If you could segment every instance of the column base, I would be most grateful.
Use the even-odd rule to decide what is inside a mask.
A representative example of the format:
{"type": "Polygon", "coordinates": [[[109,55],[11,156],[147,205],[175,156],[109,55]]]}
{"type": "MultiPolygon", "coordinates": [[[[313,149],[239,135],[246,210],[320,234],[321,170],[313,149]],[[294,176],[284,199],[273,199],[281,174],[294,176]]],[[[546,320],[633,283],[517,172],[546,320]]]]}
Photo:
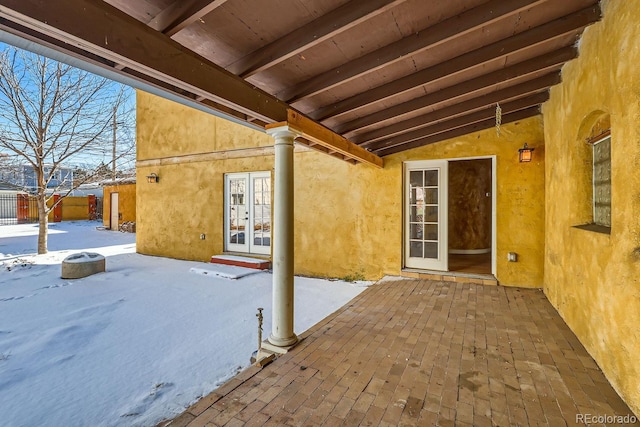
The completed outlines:
{"type": "Polygon", "coordinates": [[[275,337],[272,335],[269,336],[268,340],[264,341],[262,347],[263,349],[280,353],[285,353],[291,348],[298,342],[298,337],[294,334],[292,337],[285,339],[275,337]]]}

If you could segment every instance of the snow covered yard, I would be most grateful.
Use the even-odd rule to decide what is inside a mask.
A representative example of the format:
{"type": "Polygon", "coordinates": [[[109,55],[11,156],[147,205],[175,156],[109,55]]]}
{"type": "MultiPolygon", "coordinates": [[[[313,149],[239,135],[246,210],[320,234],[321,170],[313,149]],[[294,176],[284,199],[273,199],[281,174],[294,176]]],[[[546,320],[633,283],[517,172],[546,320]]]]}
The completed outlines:
{"type": "MultiPolygon", "coordinates": [[[[135,235],[95,229],[100,223],[84,221],[50,224],[49,254],[36,256],[37,225],[0,226],[0,425],[9,426],[151,426],[164,419],[174,417],[199,397],[205,395],[249,364],[249,357],[257,345],[257,307],[265,307],[264,337],[270,333],[271,305],[271,274],[263,272],[232,280],[201,273],[209,264],[145,256],[135,253],[135,235]],[[107,272],[81,279],[65,280],[60,278],[60,263],[68,254],[83,250],[97,252],[106,256],[107,272]]],[[[364,285],[297,277],[295,282],[296,304],[295,331],[300,333],[339,308],[364,289],[364,285]]]]}

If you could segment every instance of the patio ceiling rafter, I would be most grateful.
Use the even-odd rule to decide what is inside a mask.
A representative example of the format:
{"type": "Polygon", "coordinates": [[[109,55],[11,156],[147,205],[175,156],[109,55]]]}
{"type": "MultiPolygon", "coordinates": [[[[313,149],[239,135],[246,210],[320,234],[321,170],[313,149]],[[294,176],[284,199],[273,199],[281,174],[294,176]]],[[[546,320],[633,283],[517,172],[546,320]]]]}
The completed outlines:
{"type": "Polygon", "coordinates": [[[353,27],[359,23],[381,13],[406,0],[369,0],[365,2],[348,2],[328,13],[278,39],[237,61],[228,67],[229,71],[246,78],[266,69],[291,57],[353,27]]]}
{"type": "Polygon", "coordinates": [[[482,94],[474,98],[452,105],[434,110],[428,113],[368,132],[351,136],[350,140],[364,147],[370,148],[376,145],[376,141],[383,138],[421,128],[437,121],[457,116],[457,115],[501,102],[509,101],[515,98],[529,95],[543,91],[547,91],[549,87],[560,82],[561,77],[559,72],[552,72],[541,77],[486,94],[482,94]]]}
{"type": "Polygon", "coordinates": [[[250,115],[257,113],[263,120],[271,122],[285,119],[287,106],[272,96],[256,89],[243,80],[196,54],[185,49],[175,41],[128,16],[107,3],[84,0],[61,0],[54,2],[44,2],[33,0],[3,0],[0,6],[0,16],[6,20],[0,23],[6,30],[16,29],[11,23],[17,23],[45,35],[73,45],[139,73],[140,77],[150,77],[250,115]],[[63,15],[60,10],[67,11],[63,15]]]}
{"type": "Polygon", "coordinates": [[[351,61],[327,71],[281,92],[278,97],[288,102],[293,103],[333,87],[347,82],[366,73],[388,66],[400,60],[407,55],[412,55],[450,40],[463,35],[474,29],[479,28],[501,18],[515,13],[534,4],[540,3],[540,0],[517,0],[506,2],[502,0],[493,0],[488,3],[481,5],[410,35],[351,61]]]}
{"type": "MultiPolygon", "coordinates": [[[[406,144],[395,146],[374,152],[381,157],[410,149],[419,147],[480,131],[491,128],[495,126],[495,118],[485,120],[455,128],[442,132],[424,136],[424,137],[414,140],[406,144]]],[[[527,118],[535,116],[540,114],[540,108],[536,106],[503,115],[500,121],[503,125],[527,118]]]]}
{"type": "Polygon", "coordinates": [[[337,135],[332,131],[295,111],[290,109],[286,121],[266,125],[267,130],[282,127],[286,127],[291,131],[297,134],[296,141],[317,150],[350,162],[357,161],[369,164],[382,169],[384,163],[382,159],[376,155],[353,143],[341,136],[337,135]]]}
{"type": "MultiPolygon", "coordinates": [[[[188,50],[164,34],[153,30],[105,2],[94,2],[87,0],[60,0],[56,2],[42,2],[34,0],[3,0],[0,4],[0,28],[31,39],[40,38],[54,48],[65,49],[64,43],[72,45],[66,52],[73,51],[75,57],[86,55],[93,63],[106,67],[110,65],[116,71],[200,102],[226,114],[238,117],[240,112],[246,119],[260,120],[263,124],[286,120],[289,108],[287,104],[193,52],[188,50]],[[70,13],[59,14],[61,9],[70,13]]],[[[350,159],[371,163],[371,154],[327,128],[323,136],[332,141],[340,140],[348,149],[350,159]],[[362,160],[358,153],[366,154],[362,160]]],[[[211,8],[217,2],[207,3],[191,2],[190,7],[211,8]]]]}
{"type": "MultiPolygon", "coordinates": [[[[375,153],[388,148],[398,147],[416,140],[448,130],[472,124],[487,119],[491,119],[495,121],[496,107],[489,107],[472,113],[463,115],[436,123],[432,125],[386,139],[377,142],[367,148],[375,153]]],[[[549,96],[548,90],[532,95],[505,103],[501,105],[502,114],[504,115],[538,105],[548,100],[549,96]]]]}
{"type": "Polygon", "coordinates": [[[536,77],[554,70],[559,70],[565,62],[576,57],[578,52],[574,46],[569,46],[510,66],[442,89],[377,112],[338,126],[338,133],[346,133],[393,118],[398,118],[405,114],[429,107],[435,104],[479,91],[500,84],[507,85],[510,81],[532,75],[536,77]]]}
{"type": "Polygon", "coordinates": [[[310,117],[322,121],[384,99],[398,95],[432,82],[459,72],[506,56],[519,51],[530,49],[540,43],[574,32],[578,33],[582,29],[599,18],[600,11],[598,6],[593,6],[518,34],[453,58],[370,90],[322,107],[311,113],[310,117]]]}
{"type": "Polygon", "coordinates": [[[168,7],[163,10],[150,21],[148,25],[152,28],[162,33],[171,37],[177,33],[198,20],[218,7],[222,6],[227,0],[186,0],[173,3],[168,7]]]}
{"type": "MultiPolygon", "coordinates": [[[[316,139],[299,137],[298,142],[350,163],[378,163],[368,155],[384,156],[436,140],[478,130],[482,120],[465,125],[463,117],[477,117],[498,101],[502,106],[544,92],[559,81],[558,72],[564,63],[576,57],[575,42],[585,28],[601,19],[599,0],[446,0],[375,0],[358,2],[342,0],[292,0],[272,2],[257,0],[19,0],[0,0],[0,29],[108,70],[107,74],[141,83],[139,87],[246,125],[259,130],[270,124],[288,122],[290,110],[312,123],[328,138],[321,144],[316,139]],[[412,138],[430,129],[439,133],[412,138]]],[[[512,118],[534,109],[530,107],[504,115],[512,118]]]]}

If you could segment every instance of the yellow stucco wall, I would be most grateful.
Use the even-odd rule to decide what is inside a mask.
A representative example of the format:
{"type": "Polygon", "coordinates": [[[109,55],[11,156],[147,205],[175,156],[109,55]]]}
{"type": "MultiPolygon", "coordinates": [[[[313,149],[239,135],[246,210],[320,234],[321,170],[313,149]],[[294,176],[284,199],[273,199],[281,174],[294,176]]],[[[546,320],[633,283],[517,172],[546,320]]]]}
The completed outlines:
{"type": "Polygon", "coordinates": [[[403,161],[423,159],[446,159],[496,155],[497,194],[496,209],[497,245],[497,266],[496,276],[502,286],[542,287],[543,279],[544,229],[544,186],[545,150],[542,125],[542,120],[540,116],[501,126],[500,137],[491,129],[397,154],[386,158],[385,170],[400,169],[403,161]],[[532,163],[518,163],[518,150],[526,143],[535,149],[532,163]],[[507,252],[517,252],[518,262],[507,262],[507,252]]]}
{"type": "MultiPolygon", "coordinates": [[[[111,193],[118,193],[118,197],[119,227],[123,222],[136,221],[136,184],[133,183],[129,184],[125,184],[105,186],[103,188],[103,225],[110,228],[111,197],[111,193]]],[[[143,178],[146,183],[146,178],[143,178]]]]}
{"type": "Polygon", "coordinates": [[[272,145],[272,139],[265,134],[191,108],[185,107],[170,101],[139,91],[137,95],[137,142],[136,150],[137,160],[154,159],[173,156],[179,156],[223,150],[229,150],[272,145]]]}
{"type": "Polygon", "coordinates": [[[636,414],[640,415],[640,221],[640,72],[640,1],[606,1],[604,5],[604,20],[586,29],[581,41],[579,57],[562,68],[563,83],[551,89],[551,98],[543,107],[547,155],[546,182],[546,244],[544,289],[547,296],[602,369],[609,380],[636,414]],[[610,115],[612,142],[612,225],[610,234],[603,234],[571,227],[590,221],[590,159],[585,154],[585,138],[593,121],[604,113],[610,115]]]}
{"type": "Polygon", "coordinates": [[[88,196],[69,196],[63,199],[62,206],[62,221],[79,220],[89,220],[89,215],[88,196]]]}
{"type": "Polygon", "coordinates": [[[155,167],[137,167],[138,188],[137,193],[138,212],[137,217],[137,252],[153,255],[173,257],[181,259],[206,261],[213,255],[223,253],[224,205],[224,173],[272,170],[273,156],[267,157],[255,157],[217,162],[203,162],[155,167]],[[152,172],[158,173],[160,180],[158,184],[148,184],[145,177],[152,172]],[[200,234],[205,234],[205,240],[200,239],[200,234]]]}
{"type": "MultiPolygon", "coordinates": [[[[544,145],[541,117],[502,126],[500,139],[493,129],[387,157],[384,170],[362,165],[354,166],[313,150],[295,154],[295,273],[318,276],[341,277],[360,273],[369,279],[376,279],[386,274],[399,274],[402,267],[402,161],[489,156],[496,155],[498,181],[497,204],[497,277],[503,285],[541,287],[543,275],[544,209],[544,145]],[[517,151],[525,142],[536,148],[533,163],[519,164],[517,151]],[[519,263],[506,263],[508,251],[519,253],[519,263]]],[[[201,152],[272,145],[272,139],[264,134],[139,91],[138,96],[138,190],[137,248],[140,253],[203,261],[223,251],[223,200],[224,173],[273,170],[273,156],[268,156],[174,164],[150,165],[144,161],[201,152]],[[160,176],[159,184],[147,184],[145,177],[153,171],[160,176]],[[218,141],[207,135],[218,135],[218,141]]]]}
{"type": "MultiPolygon", "coordinates": [[[[62,221],[85,220],[89,220],[89,213],[88,196],[66,196],[61,203],[62,210],[61,219],[62,221]]],[[[35,196],[30,196],[31,202],[29,205],[29,218],[38,218],[37,204],[35,200],[35,196]]],[[[54,222],[54,210],[51,210],[48,216],[48,222],[54,222]]],[[[47,204],[48,208],[52,206],[54,202],[54,198],[53,197],[48,200],[47,204]]]]}

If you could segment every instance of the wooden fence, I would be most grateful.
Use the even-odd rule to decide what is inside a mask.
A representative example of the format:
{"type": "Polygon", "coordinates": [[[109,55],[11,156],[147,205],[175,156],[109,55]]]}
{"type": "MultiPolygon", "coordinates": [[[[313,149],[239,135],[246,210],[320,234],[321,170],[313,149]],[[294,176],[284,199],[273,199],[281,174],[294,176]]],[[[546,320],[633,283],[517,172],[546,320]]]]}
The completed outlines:
{"type": "MultiPolygon", "coordinates": [[[[19,193],[17,194],[4,194],[0,195],[0,225],[30,223],[38,222],[38,210],[35,196],[19,193]]],[[[78,220],[95,220],[99,218],[98,211],[98,198],[94,195],[86,196],[69,196],[60,201],[49,214],[49,221],[54,222],[78,220]]],[[[59,195],[55,195],[48,203],[49,208],[59,201],[59,195]]]]}

